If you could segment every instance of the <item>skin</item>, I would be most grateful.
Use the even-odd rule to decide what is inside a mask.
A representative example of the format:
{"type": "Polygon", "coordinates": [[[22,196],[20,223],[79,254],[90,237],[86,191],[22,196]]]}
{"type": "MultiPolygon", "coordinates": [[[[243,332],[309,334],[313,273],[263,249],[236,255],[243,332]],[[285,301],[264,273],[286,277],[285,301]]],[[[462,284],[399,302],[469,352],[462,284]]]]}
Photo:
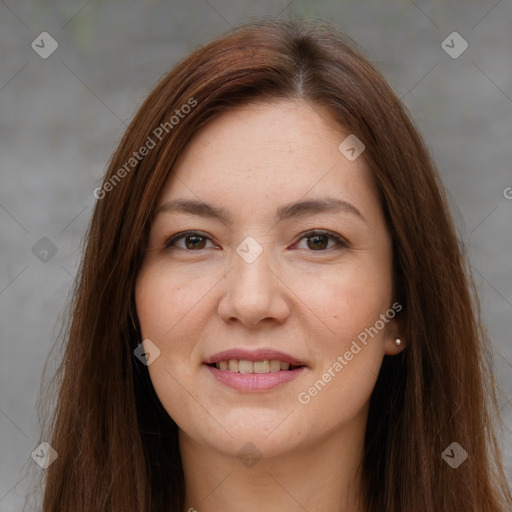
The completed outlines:
{"type": "Polygon", "coordinates": [[[384,355],[395,355],[405,348],[394,343],[400,332],[397,319],[390,320],[338,373],[307,404],[299,403],[298,394],[308,390],[348,349],[360,333],[374,324],[392,305],[392,244],[376,189],[362,156],[351,162],[337,148],[348,134],[326,112],[303,101],[284,100],[247,105],[221,115],[199,130],[182,154],[161,193],[156,209],[176,198],[200,200],[227,209],[233,217],[232,224],[184,212],[160,212],[151,227],[147,251],[136,283],[136,305],[143,336],[159,348],[160,354],[147,368],[160,401],[179,427],[179,439],[186,484],[186,511],[289,511],[318,510],[363,511],[355,501],[359,491],[358,465],[362,456],[369,401],[384,355]],[[306,370],[292,381],[265,392],[238,392],[218,382],[202,364],[207,357],[229,348],[273,348],[295,356],[308,365],[306,370]],[[316,213],[277,222],[273,219],[278,205],[330,196],[353,204],[366,220],[346,211],[316,213]],[[264,251],[253,263],[247,263],[235,250],[248,235],[254,238],[264,251]],[[261,458],[251,468],[242,463],[236,454],[250,441],[261,458]],[[349,246],[337,246],[333,238],[308,241],[307,232],[322,229],[342,236],[349,246]],[[172,247],[164,248],[168,238],[185,230],[200,230],[195,245],[183,237],[172,247]]]}

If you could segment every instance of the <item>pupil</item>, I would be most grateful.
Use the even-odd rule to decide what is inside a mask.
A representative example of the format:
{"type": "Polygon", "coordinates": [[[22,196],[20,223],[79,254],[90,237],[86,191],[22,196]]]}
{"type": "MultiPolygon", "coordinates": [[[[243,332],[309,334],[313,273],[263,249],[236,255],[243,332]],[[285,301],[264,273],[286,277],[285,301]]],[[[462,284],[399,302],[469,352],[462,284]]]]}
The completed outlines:
{"type": "Polygon", "coordinates": [[[319,240],[319,239],[323,239],[324,243],[322,243],[320,241],[320,246],[318,245],[316,245],[312,248],[320,248],[322,249],[326,247],[327,243],[325,243],[327,240],[327,239],[326,235],[313,235],[315,236],[308,237],[308,241],[310,241],[314,240],[314,244],[318,244],[319,240]]]}
{"type": "MultiPolygon", "coordinates": [[[[196,236],[187,236],[186,238],[187,244],[186,242],[187,248],[198,248],[198,246],[199,245],[201,245],[201,241],[204,237],[196,236]],[[192,242],[188,242],[191,241],[192,239],[192,242]]],[[[199,247],[199,248],[203,248],[201,247],[199,247]]]]}

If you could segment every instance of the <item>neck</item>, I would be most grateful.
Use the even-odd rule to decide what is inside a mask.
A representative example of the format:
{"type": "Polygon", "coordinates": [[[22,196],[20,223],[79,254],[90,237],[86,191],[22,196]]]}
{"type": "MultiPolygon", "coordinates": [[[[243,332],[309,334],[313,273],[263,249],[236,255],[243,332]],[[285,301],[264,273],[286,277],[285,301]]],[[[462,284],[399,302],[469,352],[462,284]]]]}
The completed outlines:
{"type": "Polygon", "coordinates": [[[364,445],[364,427],[354,431],[334,434],[320,443],[316,443],[306,448],[268,458],[263,457],[251,464],[236,457],[213,449],[209,446],[200,445],[180,430],[179,434],[180,448],[185,478],[186,496],[184,512],[238,512],[242,510],[249,512],[299,512],[318,510],[342,512],[365,512],[360,501],[360,474],[358,470],[364,445]]]}

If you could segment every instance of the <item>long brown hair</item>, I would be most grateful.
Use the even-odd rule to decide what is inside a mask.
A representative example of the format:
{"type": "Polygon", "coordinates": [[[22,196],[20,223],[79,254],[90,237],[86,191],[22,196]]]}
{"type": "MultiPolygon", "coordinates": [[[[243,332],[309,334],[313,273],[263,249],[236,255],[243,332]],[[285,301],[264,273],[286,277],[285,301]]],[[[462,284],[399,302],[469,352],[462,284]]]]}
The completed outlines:
{"type": "Polygon", "coordinates": [[[503,470],[497,434],[500,421],[488,345],[480,324],[480,313],[468,267],[462,256],[440,180],[423,142],[396,95],[350,39],[324,23],[266,20],[245,25],[191,54],[161,80],[138,111],[113,156],[101,187],[85,243],[85,250],[74,293],[62,362],[52,382],[59,393],[45,439],[59,453],[47,470],[42,511],[183,512],[185,488],[175,424],[157,398],[146,367],[133,354],[141,339],[134,303],[134,283],[142,261],[155,202],[179,155],[198,129],[219,113],[252,101],[298,98],[329,111],[347,133],[355,134],[366,146],[364,157],[378,187],[393,241],[395,299],[403,305],[400,322],[407,347],[399,356],[385,356],[370,404],[362,472],[365,505],[368,512],[437,512],[442,511],[503,512],[512,499],[503,470]],[[468,453],[467,461],[454,470],[441,456],[454,441],[468,453]]]}

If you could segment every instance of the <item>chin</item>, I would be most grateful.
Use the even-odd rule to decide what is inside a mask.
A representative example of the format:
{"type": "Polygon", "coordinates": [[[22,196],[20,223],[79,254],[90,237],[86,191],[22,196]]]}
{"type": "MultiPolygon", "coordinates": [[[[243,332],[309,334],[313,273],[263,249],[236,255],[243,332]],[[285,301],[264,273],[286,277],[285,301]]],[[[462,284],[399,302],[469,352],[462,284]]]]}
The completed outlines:
{"type": "MultiPolygon", "coordinates": [[[[231,457],[257,457],[270,458],[280,456],[296,449],[305,442],[304,435],[304,430],[282,424],[286,414],[267,416],[263,419],[257,420],[257,412],[253,415],[244,412],[244,418],[239,422],[230,423],[227,429],[229,434],[216,426],[209,425],[207,431],[197,432],[201,443],[210,447],[231,457]]],[[[195,435],[189,437],[196,437],[196,441],[200,441],[195,435]]]]}

